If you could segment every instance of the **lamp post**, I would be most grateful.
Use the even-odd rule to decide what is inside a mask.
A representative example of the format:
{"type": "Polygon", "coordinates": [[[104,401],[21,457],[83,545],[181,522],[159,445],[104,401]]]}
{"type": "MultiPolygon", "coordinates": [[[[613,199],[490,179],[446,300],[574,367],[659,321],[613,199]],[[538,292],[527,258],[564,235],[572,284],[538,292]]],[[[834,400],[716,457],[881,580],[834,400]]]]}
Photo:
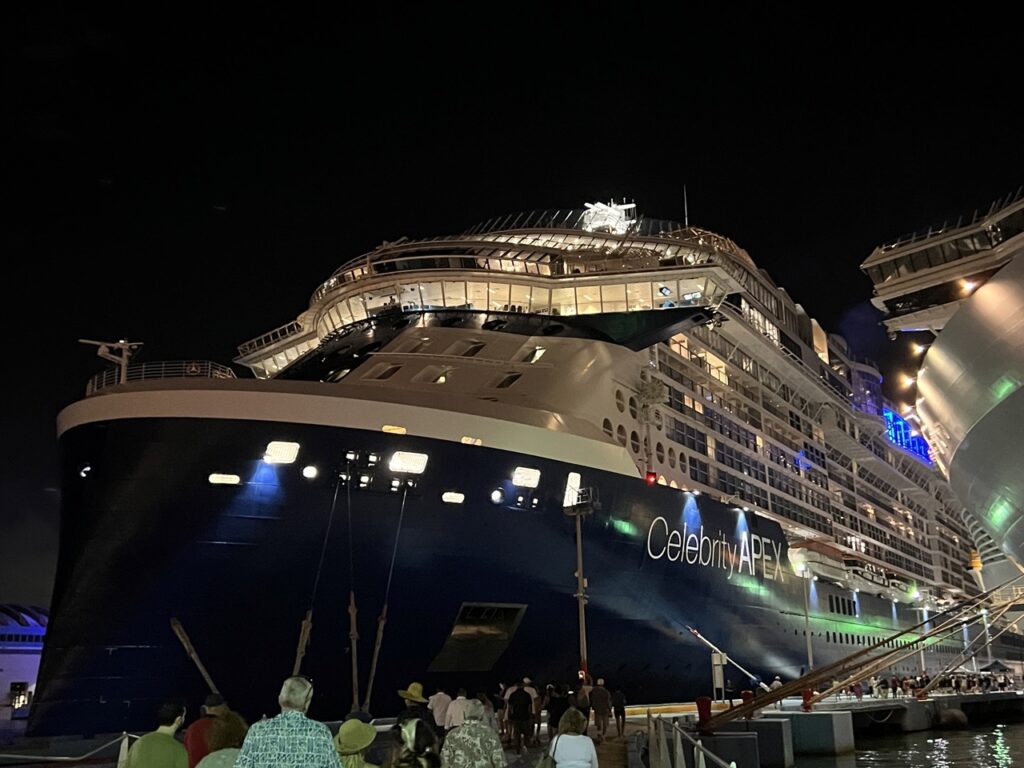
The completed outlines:
{"type": "Polygon", "coordinates": [[[596,490],[588,488],[574,489],[575,503],[566,504],[563,509],[564,513],[575,518],[576,569],[577,589],[575,595],[578,605],[578,617],[580,668],[585,674],[588,670],[588,661],[585,612],[587,600],[586,589],[587,583],[584,576],[583,563],[582,536],[582,520],[585,515],[592,514],[600,505],[596,498],[596,490]]]}

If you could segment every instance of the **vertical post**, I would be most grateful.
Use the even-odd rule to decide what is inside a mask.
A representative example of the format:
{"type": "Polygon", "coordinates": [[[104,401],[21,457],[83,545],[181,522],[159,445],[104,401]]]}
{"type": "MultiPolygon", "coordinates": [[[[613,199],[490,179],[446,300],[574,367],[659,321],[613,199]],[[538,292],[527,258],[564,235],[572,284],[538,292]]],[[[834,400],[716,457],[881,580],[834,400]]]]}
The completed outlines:
{"type": "Polygon", "coordinates": [[[989,628],[990,628],[988,614],[988,610],[984,607],[981,611],[984,625],[985,641],[987,664],[992,665],[993,661],[991,646],[991,640],[989,628]]]}
{"type": "Polygon", "coordinates": [[[586,595],[585,590],[585,582],[583,569],[582,528],[581,524],[582,510],[578,509],[575,512],[576,539],[577,583],[579,638],[580,667],[584,672],[588,672],[585,614],[586,595]]]}
{"type": "Polygon", "coordinates": [[[810,673],[813,668],[813,654],[810,629],[809,624],[809,605],[810,575],[808,571],[803,574],[804,586],[804,601],[805,623],[805,634],[807,662],[807,672],[810,673]]]}

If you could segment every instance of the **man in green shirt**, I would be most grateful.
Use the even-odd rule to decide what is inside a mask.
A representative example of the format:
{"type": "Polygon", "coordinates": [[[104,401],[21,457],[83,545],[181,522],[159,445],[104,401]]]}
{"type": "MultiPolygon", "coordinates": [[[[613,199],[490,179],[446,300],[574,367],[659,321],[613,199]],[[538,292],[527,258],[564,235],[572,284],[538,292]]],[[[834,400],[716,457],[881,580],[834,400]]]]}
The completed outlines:
{"type": "Polygon", "coordinates": [[[158,727],[156,731],[147,734],[136,741],[129,751],[127,763],[127,768],[188,768],[188,756],[184,745],[175,739],[174,735],[181,726],[185,718],[185,708],[182,704],[168,702],[161,706],[157,714],[158,727]]]}

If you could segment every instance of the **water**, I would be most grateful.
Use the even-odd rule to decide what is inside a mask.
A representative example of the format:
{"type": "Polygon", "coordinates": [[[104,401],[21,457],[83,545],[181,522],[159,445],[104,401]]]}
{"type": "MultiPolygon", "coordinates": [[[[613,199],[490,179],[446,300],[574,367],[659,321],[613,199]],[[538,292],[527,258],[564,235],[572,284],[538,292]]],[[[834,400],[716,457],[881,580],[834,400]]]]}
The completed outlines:
{"type": "Polygon", "coordinates": [[[1024,767],[1024,723],[976,726],[965,731],[930,731],[908,734],[877,736],[857,736],[857,755],[837,757],[818,757],[796,756],[796,768],[1006,768],[1010,766],[1024,767]]]}

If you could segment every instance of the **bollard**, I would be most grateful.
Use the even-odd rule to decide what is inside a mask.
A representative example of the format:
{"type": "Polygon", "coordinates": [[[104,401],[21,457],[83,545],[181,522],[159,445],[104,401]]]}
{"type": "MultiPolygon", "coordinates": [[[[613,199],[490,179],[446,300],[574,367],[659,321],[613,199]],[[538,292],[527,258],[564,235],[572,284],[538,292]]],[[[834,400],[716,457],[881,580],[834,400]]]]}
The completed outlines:
{"type": "Polygon", "coordinates": [[[804,689],[802,692],[803,703],[802,704],[802,710],[806,712],[810,712],[812,708],[810,701],[814,695],[814,691],[811,689],[804,689]]]}
{"type": "MultiPolygon", "coordinates": [[[[744,706],[754,699],[754,694],[752,690],[747,689],[741,691],[741,695],[744,706]]],[[[753,713],[747,714],[745,719],[752,719],[753,713]]]]}
{"type": "Polygon", "coordinates": [[[711,697],[701,696],[696,698],[696,704],[698,715],[698,727],[702,728],[711,718],[711,707],[712,701],[711,697]]]}

